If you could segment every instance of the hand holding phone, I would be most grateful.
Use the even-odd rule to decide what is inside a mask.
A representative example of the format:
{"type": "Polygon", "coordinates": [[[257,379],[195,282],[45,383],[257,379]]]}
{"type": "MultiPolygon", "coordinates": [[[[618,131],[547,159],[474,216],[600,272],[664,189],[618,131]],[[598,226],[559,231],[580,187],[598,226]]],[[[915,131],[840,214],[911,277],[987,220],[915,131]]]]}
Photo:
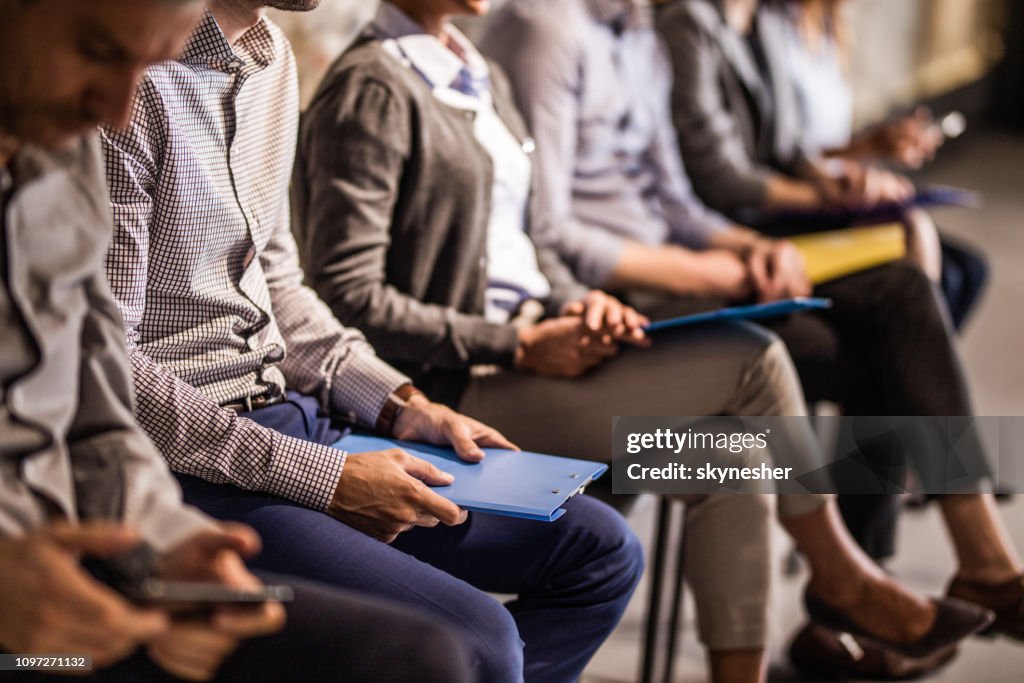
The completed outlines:
{"type": "Polygon", "coordinates": [[[217,606],[259,606],[268,601],[289,602],[294,599],[294,593],[289,586],[256,584],[242,587],[214,581],[165,579],[154,576],[158,560],[151,546],[143,542],[132,549],[106,558],[88,557],[82,559],[82,565],[97,579],[138,605],[166,608],[173,615],[210,613],[217,606]]]}
{"type": "Polygon", "coordinates": [[[152,600],[176,616],[168,633],[150,643],[146,651],[152,659],[169,672],[182,678],[200,680],[210,678],[243,640],[278,632],[284,626],[285,610],[281,603],[292,598],[291,589],[285,586],[265,586],[247,570],[242,558],[259,551],[259,539],[250,528],[235,524],[223,524],[193,536],[157,559],[155,575],[140,585],[143,599],[152,600]],[[206,618],[196,619],[193,611],[198,605],[206,618]]]}
{"type": "Polygon", "coordinates": [[[187,612],[206,613],[217,607],[258,607],[269,601],[281,603],[291,602],[294,598],[294,592],[289,585],[263,585],[248,587],[237,587],[220,583],[188,581],[172,581],[155,578],[147,578],[136,586],[130,588],[127,594],[129,598],[140,604],[166,608],[173,616],[187,612]]]}

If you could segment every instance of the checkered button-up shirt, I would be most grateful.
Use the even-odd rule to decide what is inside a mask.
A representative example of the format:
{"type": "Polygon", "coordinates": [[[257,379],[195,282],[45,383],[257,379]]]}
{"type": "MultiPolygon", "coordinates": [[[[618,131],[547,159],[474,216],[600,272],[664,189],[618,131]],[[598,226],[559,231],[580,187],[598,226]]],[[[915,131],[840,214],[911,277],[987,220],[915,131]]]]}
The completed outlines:
{"type": "Polygon", "coordinates": [[[344,463],[337,450],[280,435],[219,405],[287,388],[318,397],[326,411],[349,414],[365,425],[373,425],[389,393],[409,380],[378,358],[359,331],[343,328],[311,290],[305,287],[289,222],[287,192],[297,136],[298,98],[294,59],[284,34],[266,19],[252,28],[232,47],[208,14],[179,60],[150,68],[136,97],[129,129],[104,131],[103,142],[117,230],[107,258],[108,278],[122,311],[137,389],[139,419],[176,471],[282,496],[316,509],[327,509],[344,463]]]}

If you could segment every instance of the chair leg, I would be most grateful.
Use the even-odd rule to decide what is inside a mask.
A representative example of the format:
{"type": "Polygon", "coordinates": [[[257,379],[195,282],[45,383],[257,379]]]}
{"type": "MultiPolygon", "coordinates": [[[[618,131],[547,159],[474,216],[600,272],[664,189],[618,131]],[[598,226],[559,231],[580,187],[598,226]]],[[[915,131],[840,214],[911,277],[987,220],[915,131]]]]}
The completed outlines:
{"type": "Polygon", "coordinates": [[[673,578],[673,590],[670,607],[670,616],[667,637],[667,649],[663,680],[664,683],[671,683],[674,679],[674,674],[681,628],[684,597],[683,589],[686,545],[685,524],[681,524],[681,537],[679,542],[675,568],[675,574],[673,578]]]}
{"type": "Polygon", "coordinates": [[[650,573],[647,606],[647,613],[641,669],[640,683],[654,683],[655,670],[657,665],[661,603],[661,590],[664,578],[668,542],[671,523],[672,502],[664,497],[660,497],[654,539],[653,560],[650,573]]]}

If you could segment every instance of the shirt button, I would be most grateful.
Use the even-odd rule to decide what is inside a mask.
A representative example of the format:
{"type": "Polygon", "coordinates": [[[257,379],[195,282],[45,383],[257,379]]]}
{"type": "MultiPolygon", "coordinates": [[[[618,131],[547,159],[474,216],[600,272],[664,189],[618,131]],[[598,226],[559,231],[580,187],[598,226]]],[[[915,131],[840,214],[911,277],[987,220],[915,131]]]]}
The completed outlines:
{"type": "Polygon", "coordinates": [[[522,151],[526,154],[532,154],[535,150],[536,146],[534,138],[528,137],[522,141],[522,151]]]}
{"type": "Polygon", "coordinates": [[[244,257],[243,262],[243,269],[247,269],[249,267],[255,256],[255,247],[251,246],[247,251],[244,257]]]}

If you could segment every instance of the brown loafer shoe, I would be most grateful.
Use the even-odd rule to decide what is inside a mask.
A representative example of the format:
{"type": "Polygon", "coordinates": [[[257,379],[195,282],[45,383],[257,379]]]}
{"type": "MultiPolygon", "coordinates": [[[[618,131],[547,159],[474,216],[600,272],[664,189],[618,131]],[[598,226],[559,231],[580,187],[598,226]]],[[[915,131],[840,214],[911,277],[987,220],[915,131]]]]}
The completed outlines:
{"type": "Polygon", "coordinates": [[[910,658],[919,659],[931,657],[966,638],[987,628],[993,623],[995,616],[991,611],[975,604],[954,598],[932,599],[937,609],[934,623],[929,631],[914,641],[905,643],[892,641],[875,636],[842,613],[807,591],[805,595],[805,604],[808,614],[813,622],[835,631],[849,633],[910,658]]]}
{"type": "Polygon", "coordinates": [[[909,680],[920,678],[936,671],[951,661],[958,653],[958,645],[953,645],[943,648],[925,658],[911,658],[848,633],[840,633],[810,622],[795,636],[788,649],[790,661],[803,677],[815,680],[839,680],[860,679],[888,681],[909,680]]]}
{"type": "Polygon", "coordinates": [[[1000,584],[986,584],[968,581],[957,578],[952,581],[948,590],[948,595],[987,608],[995,613],[996,619],[986,635],[999,633],[1015,639],[1024,641],[1024,575],[1000,584]]]}

